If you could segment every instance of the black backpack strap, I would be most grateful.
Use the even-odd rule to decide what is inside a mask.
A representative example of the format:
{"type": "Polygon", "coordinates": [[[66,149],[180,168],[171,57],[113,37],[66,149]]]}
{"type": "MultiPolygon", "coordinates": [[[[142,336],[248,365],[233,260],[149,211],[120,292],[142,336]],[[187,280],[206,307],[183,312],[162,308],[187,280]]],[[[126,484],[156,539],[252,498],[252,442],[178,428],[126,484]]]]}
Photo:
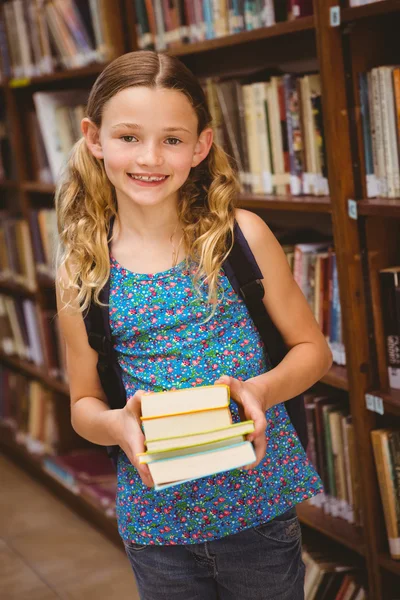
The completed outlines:
{"type": "MultiPolygon", "coordinates": [[[[92,302],[84,316],[84,320],[88,338],[89,345],[98,353],[97,369],[101,383],[111,409],[123,408],[126,403],[126,393],[122,378],[122,371],[117,360],[117,356],[114,350],[112,340],[109,316],[110,279],[107,282],[100,292],[99,298],[104,306],[92,302]]],[[[108,446],[107,451],[116,469],[119,446],[108,446]]],[[[111,222],[109,236],[110,240],[113,222],[111,222]]]]}
{"type": "MultiPolygon", "coordinates": [[[[233,288],[243,299],[248,309],[254,323],[258,330],[264,345],[268,361],[272,368],[281,362],[288,351],[281,334],[270,317],[263,303],[264,291],[262,280],[262,273],[247,241],[237,222],[235,221],[233,245],[230,253],[223,266],[225,272],[233,288]]],[[[302,444],[305,449],[308,443],[308,437],[303,394],[285,402],[285,406],[302,444]]]]}

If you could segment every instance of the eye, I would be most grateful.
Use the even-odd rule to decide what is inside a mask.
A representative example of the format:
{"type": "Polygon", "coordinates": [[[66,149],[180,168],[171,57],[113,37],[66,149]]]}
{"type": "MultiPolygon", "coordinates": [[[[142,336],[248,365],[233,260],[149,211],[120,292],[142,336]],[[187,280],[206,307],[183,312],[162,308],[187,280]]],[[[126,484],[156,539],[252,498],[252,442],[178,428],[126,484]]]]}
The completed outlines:
{"type": "Polygon", "coordinates": [[[171,138],[167,138],[166,142],[167,140],[168,145],[179,145],[181,142],[182,141],[177,138],[173,137],[169,137],[171,138]]]}
{"type": "Polygon", "coordinates": [[[137,139],[133,136],[131,135],[127,135],[125,136],[121,136],[121,138],[119,138],[125,142],[129,143],[137,139]]]}

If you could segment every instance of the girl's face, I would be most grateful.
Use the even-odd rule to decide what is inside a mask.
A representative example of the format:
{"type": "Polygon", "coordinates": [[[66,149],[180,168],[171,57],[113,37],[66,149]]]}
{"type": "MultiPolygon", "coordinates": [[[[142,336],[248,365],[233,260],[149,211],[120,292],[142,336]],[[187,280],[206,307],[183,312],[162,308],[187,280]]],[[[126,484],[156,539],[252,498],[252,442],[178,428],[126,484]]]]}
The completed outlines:
{"type": "Polygon", "coordinates": [[[196,113],[185,95],[177,90],[140,87],[132,87],[119,92],[105,105],[100,130],[88,119],[83,119],[82,128],[89,148],[96,157],[103,160],[107,175],[116,190],[118,201],[145,206],[155,205],[166,200],[178,201],[178,191],[187,179],[191,168],[198,165],[207,155],[212,143],[212,129],[205,129],[199,136],[197,132],[198,124],[196,113]]]}

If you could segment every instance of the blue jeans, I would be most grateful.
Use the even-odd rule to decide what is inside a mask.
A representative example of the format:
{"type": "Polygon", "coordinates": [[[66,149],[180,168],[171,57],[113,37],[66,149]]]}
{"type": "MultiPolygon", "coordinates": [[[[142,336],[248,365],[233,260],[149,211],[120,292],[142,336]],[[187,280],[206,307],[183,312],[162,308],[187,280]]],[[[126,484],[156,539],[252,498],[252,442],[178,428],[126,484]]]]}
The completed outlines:
{"type": "Polygon", "coordinates": [[[304,566],[301,556],[301,531],[295,508],[291,508],[283,514],[264,524],[220,539],[204,543],[172,546],[154,546],[126,543],[125,548],[136,578],[141,600],[304,600],[304,566]]]}

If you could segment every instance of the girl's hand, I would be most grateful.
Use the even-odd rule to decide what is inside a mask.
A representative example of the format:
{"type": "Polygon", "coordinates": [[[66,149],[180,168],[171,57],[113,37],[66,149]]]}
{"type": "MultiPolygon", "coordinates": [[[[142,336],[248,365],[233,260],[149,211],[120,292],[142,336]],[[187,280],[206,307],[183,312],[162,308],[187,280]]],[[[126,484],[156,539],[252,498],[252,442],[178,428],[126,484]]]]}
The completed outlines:
{"type": "Polygon", "coordinates": [[[132,464],[137,469],[142,481],[146,486],[150,487],[155,486],[148,467],[146,464],[140,464],[137,455],[139,453],[145,452],[145,446],[144,442],[145,438],[141,428],[141,401],[143,396],[146,392],[142,390],[138,390],[134,395],[128,399],[124,408],[120,410],[116,435],[118,445],[120,446],[125,453],[132,464]]]}
{"type": "Polygon", "coordinates": [[[248,441],[253,441],[256,455],[256,462],[246,467],[246,469],[251,469],[258,465],[264,457],[266,453],[266,443],[265,432],[267,423],[262,399],[255,385],[249,381],[244,382],[229,376],[222,376],[214,383],[229,385],[232,399],[238,404],[239,413],[242,420],[254,420],[255,431],[247,436],[248,441]]]}

